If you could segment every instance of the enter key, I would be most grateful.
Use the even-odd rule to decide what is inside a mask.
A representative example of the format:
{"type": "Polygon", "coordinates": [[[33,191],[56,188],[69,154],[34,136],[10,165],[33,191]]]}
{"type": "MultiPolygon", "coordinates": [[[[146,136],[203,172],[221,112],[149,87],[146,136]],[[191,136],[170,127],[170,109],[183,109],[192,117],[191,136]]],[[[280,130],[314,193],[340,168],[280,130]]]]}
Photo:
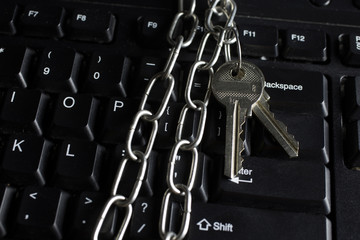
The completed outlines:
{"type": "Polygon", "coordinates": [[[330,213],[330,174],[328,169],[324,164],[319,161],[284,160],[260,157],[245,157],[242,170],[240,170],[238,176],[231,179],[227,178],[220,173],[218,177],[217,188],[212,200],[223,203],[247,207],[266,208],[281,210],[301,212],[308,212],[325,215],[330,213]]]}

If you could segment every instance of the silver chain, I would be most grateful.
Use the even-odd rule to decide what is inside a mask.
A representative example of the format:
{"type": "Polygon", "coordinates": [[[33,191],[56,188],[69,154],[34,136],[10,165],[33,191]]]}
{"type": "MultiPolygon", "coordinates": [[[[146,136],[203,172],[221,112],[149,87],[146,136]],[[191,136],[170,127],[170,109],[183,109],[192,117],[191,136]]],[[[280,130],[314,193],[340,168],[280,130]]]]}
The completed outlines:
{"type": "MultiPolygon", "coordinates": [[[[202,140],[207,116],[207,107],[211,93],[210,86],[214,73],[213,66],[217,63],[223,45],[226,61],[231,60],[230,45],[237,42],[240,47],[236,26],[233,20],[236,12],[236,5],[234,0],[214,0],[209,2],[209,8],[206,12],[205,26],[206,32],[202,39],[194,62],[190,70],[185,91],[185,97],[186,103],[181,112],[178,123],[174,145],[170,155],[166,180],[168,188],[164,194],[160,215],[159,228],[161,239],[180,240],[187,235],[190,223],[192,200],[191,191],[195,182],[198,165],[198,147],[202,140]],[[186,184],[174,183],[174,177],[175,160],[180,150],[192,152],[192,162],[188,180],[186,184]],[[177,234],[165,228],[169,225],[166,221],[173,194],[177,196],[177,200],[181,198],[184,207],[180,229],[177,234]],[[209,77],[207,91],[203,100],[192,100],[191,93],[194,77],[200,71],[208,71],[209,77]],[[195,139],[191,142],[182,138],[182,133],[188,111],[200,112],[199,124],[195,139]],[[217,41],[217,46],[210,61],[201,60],[210,35],[217,41]],[[215,14],[226,18],[225,26],[214,25],[211,17],[215,14]]],[[[172,73],[181,49],[189,46],[193,41],[198,25],[198,18],[195,13],[196,0],[191,0],[189,10],[184,10],[184,0],[179,0],[179,11],[174,17],[167,38],[172,47],[170,54],[163,70],[152,77],[148,84],[139,106],[138,110],[130,126],[126,143],[126,156],[121,160],[112,188],[110,197],[104,206],[97,223],[93,236],[93,240],[97,240],[104,221],[112,206],[125,209],[125,214],[115,240],[123,239],[133,213],[133,204],[136,200],[140,191],[146,172],[149,158],[158,130],[158,121],[162,116],[167,106],[175,84],[175,80],[172,73]],[[122,194],[119,186],[129,160],[136,162],[138,166],[138,174],[129,197],[122,194]],[[133,136],[140,121],[151,123],[152,129],[144,151],[138,150],[133,150],[132,145],[133,136]],[[148,97],[157,81],[165,82],[167,89],[156,112],[145,109],[148,97]],[[176,36],[175,30],[184,20],[193,22],[187,36],[180,35],[176,36]]],[[[241,50],[238,46],[239,62],[241,68],[241,50]]]]}
{"type": "MultiPolygon", "coordinates": [[[[221,51],[224,48],[225,61],[231,61],[230,44],[237,43],[237,49],[239,57],[239,61],[238,67],[241,68],[241,51],[238,32],[234,20],[236,9],[236,3],[232,0],[216,0],[214,1],[209,1],[209,8],[206,12],[205,27],[206,31],[200,43],[195,61],[191,67],[188,76],[185,91],[185,99],[186,103],[181,111],[176,132],[175,141],[169,159],[166,179],[168,187],[164,194],[160,213],[159,230],[160,237],[165,240],[181,240],[187,235],[190,223],[192,202],[192,196],[191,192],[197,176],[198,166],[198,151],[197,149],[201,142],[205,128],[207,113],[207,108],[211,94],[211,84],[214,74],[213,67],[218,61],[221,51]],[[174,172],[177,156],[180,151],[186,151],[191,152],[191,159],[185,159],[185,161],[191,161],[191,166],[190,171],[187,176],[189,176],[186,183],[174,183],[174,172]],[[207,85],[207,89],[204,99],[200,99],[192,100],[191,93],[195,75],[202,71],[207,71],[209,76],[207,85]],[[172,200],[179,202],[183,205],[181,225],[177,233],[167,229],[170,224],[168,222],[169,209],[171,209],[172,200]],[[187,122],[193,123],[195,120],[186,119],[188,111],[199,112],[200,114],[197,130],[194,140],[190,141],[183,138],[182,134],[184,126],[187,122]],[[203,60],[203,54],[210,36],[217,42],[215,50],[209,61],[203,60]],[[225,26],[214,25],[212,18],[215,14],[219,17],[225,17],[225,26]]],[[[191,116],[196,116],[196,113],[191,116]]]]}

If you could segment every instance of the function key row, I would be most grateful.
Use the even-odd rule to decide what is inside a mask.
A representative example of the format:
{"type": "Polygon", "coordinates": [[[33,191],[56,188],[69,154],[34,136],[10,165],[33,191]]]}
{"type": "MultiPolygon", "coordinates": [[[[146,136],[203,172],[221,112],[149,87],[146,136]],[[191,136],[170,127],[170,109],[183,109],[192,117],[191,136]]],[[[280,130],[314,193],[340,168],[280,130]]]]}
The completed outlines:
{"type": "Polygon", "coordinates": [[[39,5],[28,5],[23,8],[15,3],[9,3],[4,5],[0,11],[0,33],[3,33],[12,35],[20,33],[26,36],[39,37],[44,37],[61,38],[65,36],[69,39],[74,40],[78,40],[98,42],[111,42],[113,38],[116,21],[115,16],[110,12],[97,9],[76,9],[69,11],[62,7],[53,5],[49,6],[39,5]]]}
{"type": "MultiPolygon", "coordinates": [[[[239,23],[238,26],[243,55],[246,55],[256,57],[277,58],[281,54],[285,59],[292,60],[300,60],[318,62],[324,62],[328,60],[327,45],[327,38],[325,32],[318,30],[290,29],[283,31],[274,26],[246,25],[239,23]]],[[[163,16],[153,16],[149,17],[145,16],[138,20],[141,43],[145,44],[148,47],[156,48],[160,46],[155,43],[165,41],[165,36],[161,36],[160,33],[166,32],[165,30],[170,20],[163,16]]],[[[201,35],[203,34],[197,33],[193,50],[197,50],[197,46],[201,40],[201,35]]],[[[203,26],[199,26],[198,32],[201,32],[205,31],[203,26]]]]}

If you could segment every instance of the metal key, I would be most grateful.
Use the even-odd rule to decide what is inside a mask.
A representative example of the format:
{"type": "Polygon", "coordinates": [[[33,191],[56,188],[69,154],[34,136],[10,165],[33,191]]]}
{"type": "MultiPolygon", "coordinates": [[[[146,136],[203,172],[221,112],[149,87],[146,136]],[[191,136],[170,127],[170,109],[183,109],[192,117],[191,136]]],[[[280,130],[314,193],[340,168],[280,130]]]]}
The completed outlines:
{"type": "Polygon", "coordinates": [[[267,101],[271,98],[264,89],[261,98],[257,102],[253,104],[252,109],[253,112],[261,122],[266,128],[273,136],[278,142],[290,157],[297,157],[299,149],[299,142],[295,138],[295,137],[287,132],[287,128],[285,124],[279,120],[275,119],[274,114],[270,111],[270,107],[267,101]]]}
{"type": "Polygon", "coordinates": [[[242,71],[236,72],[238,62],[228,62],[219,67],[214,76],[212,83],[212,92],[216,99],[226,107],[226,123],[225,146],[225,154],[224,175],[231,178],[235,177],[241,168],[243,159],[242,154],[244,147],[244,143],[241,134],[244,130],[242,128],[247,116],[251,116],[252,110],[252,105],[258,101],[261,97],[264,89],[264,78],[262,73],[255,65],[245,62],[242,63],[242,71]]]}
{"type": "Polygon", "coordinates": [[[291,158],[298,155],[299,143],[295,140],[294,136],[289,134],[285,125],[274,118],[274,114],[270,111],[268,103],[269,96],[264,89],[264,77],[260,69],[251,63],[243,62],[242,65],[243,75],[233,73],[237,67],[238,62],[227,62],[218,69],[214,76],[212,86],[213,94],[218,101],[225,105],[227,110],[225,154],[224,174],[231,178],[235,177],[241,168],[243,159],[241,154],[244,149],[244,143],[241,136],[242,131],[242,127],[245,122],[247,116],[251,116],[253,111],[259,119],[285,150],[291,158]]]}

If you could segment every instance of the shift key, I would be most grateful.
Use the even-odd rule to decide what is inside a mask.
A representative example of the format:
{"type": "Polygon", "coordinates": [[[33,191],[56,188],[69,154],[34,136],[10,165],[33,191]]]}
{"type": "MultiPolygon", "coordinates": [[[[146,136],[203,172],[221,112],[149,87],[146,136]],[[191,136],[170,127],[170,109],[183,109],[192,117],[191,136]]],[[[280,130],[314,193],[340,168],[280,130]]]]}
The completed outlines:
{"type": "Polygon", "coordinates": [[[240,240],[267,240],[271,239],[282,240],[331,240],[331,223],[324,215],[316,215],[305,213],[284,212],[276,211],[229,206],[214,204],[210,204],[194,203],[191,215],[192,217],[189,229],[188,240],[196,240],[200,239],[215,240],[242,239],[240,240]]]}
{"type": "Polygon", "coordinates": [[[267,67],[260,67],[265,77],[265,90],[270,96],[269,102],[272,109],[275,109],[281,111],[287,111],[299,113],[307,113],[319,115],[325,117],[328,115],[328,91],[327,86],[328,86],[326,77],[321,72],[294,70],[292,70],[267,67]]]}

